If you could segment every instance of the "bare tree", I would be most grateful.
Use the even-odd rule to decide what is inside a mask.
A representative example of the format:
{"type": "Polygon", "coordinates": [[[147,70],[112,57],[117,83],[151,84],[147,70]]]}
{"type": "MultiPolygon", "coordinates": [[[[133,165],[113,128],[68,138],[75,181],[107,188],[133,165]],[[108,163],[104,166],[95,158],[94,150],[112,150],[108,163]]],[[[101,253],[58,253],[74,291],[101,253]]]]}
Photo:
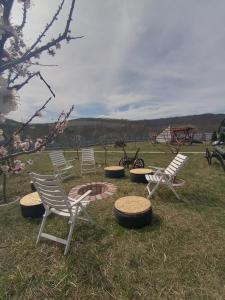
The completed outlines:
{"type": "Polygon", "coordinates": [[[28,125],[32,122],[34,118],[40,116],[42,112],[51,99],[56,96],[52,88],[42,74],[41,68],[48,65],[44,65],[40,63],[41,54],[46,53],[53,57],[59,49],[64,41],[69,42],[72,40],[82,38],[82,36],[72,37],[70,28],[75,5],[75,0],[61,0],[49,22],[42,27],[39,34],[30,45],[25,43],[24,32],[25,26],[29,26],[27,19],[32,0],[0,0],[0,119],[4,119],[7,114],[16,109],[19,95],[18,91],[30,82],[34,77],[38,77],[43,84],[47,87],[52,96],[44,102],[43,106],[39,109],[23,124],[9,136],[5,136],[5,141],[0,148],[0,175],[3,179],[3,200],[6,201],[6,179],[8,175],[20,173],[24,169],[27,162],[22,162],[17,158],[25,154],[30,154],[44,149],[47,144],[52,142],[58,134],[62,133],[67,124],[67,121],[74,107],[72,106],[67,113],[63,112],[59,115],[58,119],[52,125],[47,136],[41,137],[37,139],[33,142],[28,138],[22,141],[20,136],[28,125]],[[53,28],[60,17],[63,9],[68,2],[68,12],[64,28],[54,37],[49,38],[49,31],[53,28]],[[21,4],[22,16],[20,24],[15,25],[11,23],[13,5],[17,2],[21,4]]]}
{"type": "Polygon", "coordinates": [[[27,17],[31,4],[31,0],[0,0],[0,116],[3,117],[13,110],[17,109],[18,91],[31,81],[30,80],[36,76],[47,86],[53,96],[55,96],[50,86],[41,73],[41,69],[44,65],[40,63],[40,56],[44,53],[54,56],[57,50],[59,50],[63,41],[69,42],[72,40],[82,38],[82,36],[72,37],[70,28],[75,5],[75,0],[61,0],[61,1],[54,14],[47,24],[44,25],[39,34],[30,45],[26,45],[23,32],[26,25],[30,25],[27,22],[27,17]],[[63,9],[66,3],[69,3],[69,8],[67,17],[64,28],[53,38],[48,38],[49,30],[54,27],[61,15],[63,9]],[[13,5],[17,2],[21,3],[22,17],[20,24],[16,25],[11,24],[13,5]],[[40,69],[33,71],[34,67],[39,68],[40,69]]]}
{"type": "Polygon", "coordinates": [[[105,140],[102,140],[101,143],[102,148],[103,146],[104,152],[104,165],[107,166],[107,162],[108,154],[107,156],[108,152],[108,146],[105,140]]]}

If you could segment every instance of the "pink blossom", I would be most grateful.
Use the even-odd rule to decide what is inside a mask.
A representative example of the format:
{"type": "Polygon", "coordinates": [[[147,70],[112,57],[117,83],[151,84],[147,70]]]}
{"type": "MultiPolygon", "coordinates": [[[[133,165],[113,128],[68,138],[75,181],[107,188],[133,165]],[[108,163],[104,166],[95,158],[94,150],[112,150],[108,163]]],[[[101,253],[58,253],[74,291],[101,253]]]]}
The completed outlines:
{"type": "Polygon", "coordinates": [[[22,151],[27,151],[28,150],[30,146],[29,142],[25,141],[26,142],[22,142],[19,144],[19,148],[20,147],[22,151]]]}
{"type": "Polygon", "coordinates": [[[9,166],[7,165],[3,165],[0,167],[2,172],[5,173],[7,173],[9,170],[9,166]]]}
{"type": "Polygon", "coordinates": [[[3,157],[7,155],[8,153],[7,149],[5,149],[2,145],[0,148],[0,157],[3,157]]]}
{"type": "Polygon", "coordinates": [[[33,164],[33,160],[29,159],[27,162],[28,165],[32,165],[33,164]]]}
{"type": "Polygon", "coordinates": [[[37,151],[38,148],[39,151],[44,150],[45,146],[43,144],[43,140],[41,138],[37,138],[36,143],[35,141],[34,147],[37,151]]]}
{"type": "Polygon", "coordinates": [[[13,169],[13,173],[16,174],[18,174],[22,172],[25,168],[25,163],[23,163],[19,160],[15,160],[14,163],[15,164],[13,169]]]}

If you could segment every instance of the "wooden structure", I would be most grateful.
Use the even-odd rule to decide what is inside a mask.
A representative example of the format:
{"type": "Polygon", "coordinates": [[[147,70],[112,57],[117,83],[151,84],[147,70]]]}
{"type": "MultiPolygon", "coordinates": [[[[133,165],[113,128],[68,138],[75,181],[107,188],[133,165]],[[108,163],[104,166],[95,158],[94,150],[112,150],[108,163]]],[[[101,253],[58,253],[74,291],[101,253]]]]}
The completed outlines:
{"type": "Polygon", "coordinates": [[[156,138],[156,142],[162,143],[179,144],[191,144],[193,140],[194,134],[194,130],[195,128],[190,126],[184,127],[173,127],[169,126],[159,134],[156,138]]]}
{"type": "Polygon", "coordinates": [[[193,140],[194,132],[195,127],[183,127],[179,128],[170,128],[171,134],[171,144],[191,144],[193,140]]]}
{"type": "Polygon", "coordinates": [[[144,226],[148,225],[152,223],[152,209],[151,202],[147,199],[142,197],[136,196],[127,196],[125,197],[119,198],[115,203],[114,205],[113,214],[117,222],[122,226],[129,228],[140,228],[144,226]]]}

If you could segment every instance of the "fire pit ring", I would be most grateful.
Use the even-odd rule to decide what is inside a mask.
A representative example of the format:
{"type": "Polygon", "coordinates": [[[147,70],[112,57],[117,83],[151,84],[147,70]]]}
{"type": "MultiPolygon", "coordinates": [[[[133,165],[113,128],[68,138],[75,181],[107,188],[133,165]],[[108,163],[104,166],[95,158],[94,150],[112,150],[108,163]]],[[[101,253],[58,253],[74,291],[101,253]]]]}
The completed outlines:
{"type": "Polygon", "coordinates": [[[88,183],[81,185],[77,186],[71,189],[69,193],[69,197],[73,198],[77,198],[85,193],[86,191],[91,190],[92,190],[91,194],[87,197],[87,200],[90,201],[105,199],[115,194],[117,190],[117,186],[111,183],[105,182],[90,182],[92,183],[88,183]]]}

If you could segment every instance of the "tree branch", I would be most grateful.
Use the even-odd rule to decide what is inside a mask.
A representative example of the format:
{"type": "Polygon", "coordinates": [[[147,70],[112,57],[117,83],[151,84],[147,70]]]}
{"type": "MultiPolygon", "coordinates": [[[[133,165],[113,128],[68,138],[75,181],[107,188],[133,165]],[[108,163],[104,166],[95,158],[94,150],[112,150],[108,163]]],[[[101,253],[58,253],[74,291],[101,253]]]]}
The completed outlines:
{"type": "Polygon", "coordinates": [[[57,10],[49,24],[48,23],[43,31],[38,37],[32,46],[28,49],[24,55],[25,56],[33,50],[38,44],[45,35],[50,28],[57,19],[58,16],[63,7],[65,0],[62,0],[57,10]]]}
{"type": "MultiPolygon", "coordinates": [[[[48,135],[45,139],[43,143],[41,143],[39,147],[30,150],[17,152],[16,153],[12,153],[0,158],[0,161],[6,161],[10,159],[13,159],[19,156],[27,154],[35,153],[39,151],[49,143],[54,140],[54,139],[57,134],[58,129],[57,125],[59,125],[59,126],[65,123],[65,122],[69,117],[74,108],[73,104],[69,111],[65,114],[62,112],[59,116],[57,120],[53,125],[48,135]],[[61,116],[64,116],[62,120],[59,120],[63,117],[61,116]]],[[[23,125],[19,130],[15,132],[12,136],[17,135],[22,131],[23,131],[26,126],[31,122],[35,115],[36,114],[45,108],[45,106],[51,99],[52,98],[48,99],[42,107],[24,124],[23,125]]]]}
{"type": "Polygon", "coordinates": [[[60,65],[54,64],[42,64],[38,62],[30,62],[31,65],[36,65],[42,67],[57,67],[60,65]]]}
{"type": "Polygon", "coordinates": [[[8,69],[24,62],[27,61],[33,57],[37,57],[39,55],[43,52],[49,50],[51,47],[56,46],[56,45],[64,40],[69,41],[72,39],[78,39],[84,37],[82,36],[74,37],[70,37],[69,32],[70,34],[70,30],[69,30],[72,19],[72,16],[75,4],[75,0],[72,0],[70,9],[66,25],[63,34],[58,36],[59,37],[55,39],[40,47],[35,50],[28,53],[26,53],[19,58],[12,61],[8,62],[4,64],[0,67],[0,73],[1,73],[8,69]]]}
{"type": "Polygon", "coordinates": [[[27,7],[25,1],[23,4],[23,16],[22,20],[21,25],[16,28],[20,31],[21,31],[25,25],[26,24],[27,14],[27,7]]]}
{"type": "MultiPolygon", "coordinates": [[[[3,20],[4,24],[8,25],[9,23],[9,19],[11,11],[14,1],[15,0],[7,0],[9,1],[5,1],[2,3],[4,8],[3,15],[3,20]]],[[[10,35],[7,33],[5,33],[0,40],[0,64],[2,63],[2,59],[4,52],[4,46],[6,41],[9,37],[10,35]]]]}
{"type": "Polygon", "coordinates": [[[16,89],[17,91],[19,90],[25,85],[35,76],[39,76],[39,77],[44,83],[50,91],[53,96],[54,97],[55,97],[55,93],[53,91],[51,87],[46,81],[41,74],[39,70],[38,72],[33,73],[29,75],[28,75],[27,79],[23,82],[19,84],[9,87],[9,89],[16,89]]]}
{"type": "Polygon", "coordinates": [[[50,97],[44,104],[41,108],[36,111],[28,120],[26,123],[22,124],[22,126],[15,131],[11,136],[9,140],[7,141],[6,142],[3,146],[6,147],[12,142],[15,135],[19,135],[28,125],[38,114],[40,114],[41,111],[45,109],[47,104],[51,101],[52,98],[50,97]]]}

